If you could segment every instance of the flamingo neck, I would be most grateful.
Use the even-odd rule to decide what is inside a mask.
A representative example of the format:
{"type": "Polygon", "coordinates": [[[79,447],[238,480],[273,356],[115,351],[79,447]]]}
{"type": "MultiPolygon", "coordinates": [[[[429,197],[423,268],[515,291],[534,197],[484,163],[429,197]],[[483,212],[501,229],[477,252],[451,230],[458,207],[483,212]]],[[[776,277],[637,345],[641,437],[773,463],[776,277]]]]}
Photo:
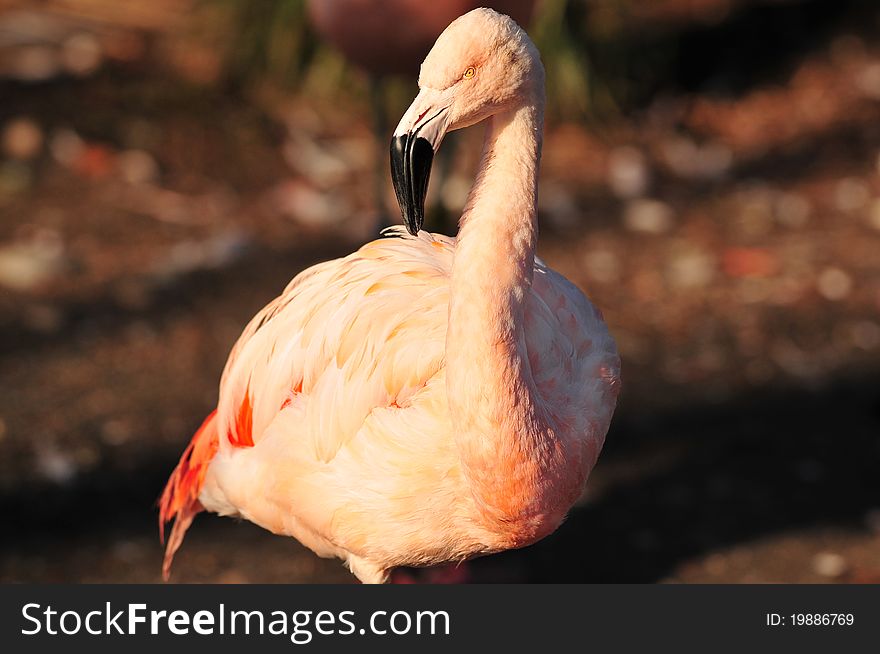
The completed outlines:
{"type": "Polygon", "coordinates": [[[490,118],[479,172],[464,211],[453,264],[446,350],[447,396],[463,469],[477,504],[487,521],[508,527],[515,523],[523,525],[523,540],[531,540],[536,525],[545,523],[553,482],[545,477],[561,450],[539,404],[530,372],[524,333],[525,304],[532,282],[537,234],[536,206],[538,173],[543,127],[543,101],[538,101],[490,118]]]}

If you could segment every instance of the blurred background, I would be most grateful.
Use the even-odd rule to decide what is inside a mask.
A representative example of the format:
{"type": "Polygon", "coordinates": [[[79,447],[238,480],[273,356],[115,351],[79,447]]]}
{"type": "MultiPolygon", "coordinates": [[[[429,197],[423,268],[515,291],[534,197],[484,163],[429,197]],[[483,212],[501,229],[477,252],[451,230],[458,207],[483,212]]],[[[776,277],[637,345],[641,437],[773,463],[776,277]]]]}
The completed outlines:
{"type": "MultiPolygon", "coordinates": [[[[583,498],[559,532],[534,547],[473,562],[477,581],[700,582],[880,582],[880,5],[870,0],[510,0],[492,4],[526,20],[548,70],[549,109],[540,191],[541,257],[579,285],[603,310],[623,354],[624,392],[604,451],[583,498]]],[[[0,492],[0,580],[42,582],[159,581],[161,555],[154,502],[187,441],[215,403],[219,376],[230,348],[248,319],[305,266],[350,252],[397,215],[387,171],[387,134],[416,92],[415,77],[424,50],[452,15],[481,3],[450,1],[292,0],[0,0],[0,492]]],[[[174,580],[240,582],[354,581],[338,562],[320,560],[294,542],[236,521],[201,515],[175,561],[174,580]]],[[[432,180],[430,229],[452,233],[476,166],[482,130],[460,133],[432,180]]]]}

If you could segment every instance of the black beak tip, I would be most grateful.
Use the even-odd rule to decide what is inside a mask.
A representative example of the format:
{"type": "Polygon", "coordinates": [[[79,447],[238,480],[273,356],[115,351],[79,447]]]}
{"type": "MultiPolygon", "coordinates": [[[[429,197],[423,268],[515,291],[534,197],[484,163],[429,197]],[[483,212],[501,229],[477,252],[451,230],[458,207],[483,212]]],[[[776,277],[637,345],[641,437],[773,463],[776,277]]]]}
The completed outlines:
{"type": "Polygon", "coordinates": [[[424,223],[425,201],[434,152],[432,146],[426,139],[408,134],[392,137],[390,151],[392,181],[405,226],[410,235],[416,236],[424,223]]]}

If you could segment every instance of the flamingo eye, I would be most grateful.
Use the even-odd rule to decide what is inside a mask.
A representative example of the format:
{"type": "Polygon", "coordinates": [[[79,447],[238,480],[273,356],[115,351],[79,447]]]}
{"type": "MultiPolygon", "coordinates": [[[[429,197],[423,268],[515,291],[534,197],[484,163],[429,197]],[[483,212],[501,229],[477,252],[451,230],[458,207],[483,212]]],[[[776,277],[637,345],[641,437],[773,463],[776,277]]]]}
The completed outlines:
{"type": "Polygon", "coordinates": [[[475,67],[471,66],[466,69],[463,75],[463,79],[469,79],[473,78],[476,73],[476,71],[475,67]]]}

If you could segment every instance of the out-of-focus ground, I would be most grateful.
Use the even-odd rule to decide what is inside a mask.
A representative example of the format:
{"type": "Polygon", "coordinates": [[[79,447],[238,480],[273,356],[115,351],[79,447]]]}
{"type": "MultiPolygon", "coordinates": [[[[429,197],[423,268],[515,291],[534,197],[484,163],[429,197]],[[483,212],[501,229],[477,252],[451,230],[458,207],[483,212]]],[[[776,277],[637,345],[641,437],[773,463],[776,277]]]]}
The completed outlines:
{"type": "MultiPolygon", "coordinates": [[[[880,582],[880,8],[869,2],[670,1],[634,4],[631,41],[674,43],[670,74],[613,111],[581,117],[552,112],[545,140],[540,196],[542,257],[585,290],[605,315],[623,355],[624,394],[606,445],[583,499],[557,534],[530,548],[473,562],[473,577],[481,581],[880,582]]],[[[161,557],[154,502],[189,437],[213,405],[225,356],[247,320],[305,266],[347,253],[375,234],[377,214],[371,194],[374,150],[363,80],[328,54],[293,86],[232,83],[206,38],[186,28],[189,3],[166,0],[101,15],[112,2],[0,2],[0,446],[0,508],[5,536],[0,544],[0,581],[158,581],[161,557]]],[[[181,581],[353,581],[338,562],[319,560],[295,542],[228,519],[200,516],[176,559],[174,578],[181,581]]],[[[454,216],[470,184],[479,145],[479,129],[460,137],[442,189],[433,198],[454,216]]],[[[401,111],[415,85],[399,81],[398,102],[401,111]]]]}

